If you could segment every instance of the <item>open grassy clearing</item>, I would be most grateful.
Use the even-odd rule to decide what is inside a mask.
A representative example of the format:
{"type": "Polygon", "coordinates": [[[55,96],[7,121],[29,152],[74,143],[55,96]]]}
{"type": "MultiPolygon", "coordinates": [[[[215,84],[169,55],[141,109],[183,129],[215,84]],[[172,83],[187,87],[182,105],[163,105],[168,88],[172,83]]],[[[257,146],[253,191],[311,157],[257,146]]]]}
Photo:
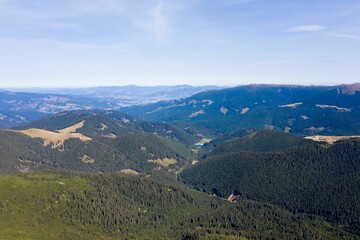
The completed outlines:
{"type": "Polygon", "coordinates": [[[43,145],[46,146],[51,145],[53,149],[63,150],[64,146],[64,142],[69,139],[78,139],[84,142],[93,140],[91,138],[79,133],[76,133],[77,130],[83,127],[85,120],[67,128],[62,129],[55,131],[50,131],[42,129],[32,128],[24,130],[18,131],[16,131],[24,134],[32,138],[39,138],[43,140],[43,145]]]}

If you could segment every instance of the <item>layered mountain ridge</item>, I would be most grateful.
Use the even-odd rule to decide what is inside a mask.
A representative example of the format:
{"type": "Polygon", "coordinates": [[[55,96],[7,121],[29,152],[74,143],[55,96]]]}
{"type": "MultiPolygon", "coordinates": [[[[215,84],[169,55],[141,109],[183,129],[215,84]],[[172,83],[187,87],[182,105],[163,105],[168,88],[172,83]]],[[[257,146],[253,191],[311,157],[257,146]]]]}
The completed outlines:
{"type": "Polygon", "coordinates": [[[303,86],[281,85],[252,85],[202,92],[185,99],[162,102],[141,106],[136,106],[123,109],[127,113],[138,116],[148,120],[165,122],[182,121],[198,125],[223,134],[229,133],[243,129],[274,129],[302,135],[352,135],[360,133],[360,127],[358,121],[360,117],[360,94],[357,83],[353,85],[329,86],[303,86]]]}
{"type": "Polygon", "coordinates": [[[205,92],[184,99],[168,101],[122,109],[127,113],[111,110],[77,109],[50,114],[10,129],[0,130],[0,239],[197,239],[201,240],[218,239],[334,239],[360,239],[359,199],[360,187],[360,144],[358,127],[359,95],[357,86],[316,87],[265,85],[252,85],[205,92]]]}

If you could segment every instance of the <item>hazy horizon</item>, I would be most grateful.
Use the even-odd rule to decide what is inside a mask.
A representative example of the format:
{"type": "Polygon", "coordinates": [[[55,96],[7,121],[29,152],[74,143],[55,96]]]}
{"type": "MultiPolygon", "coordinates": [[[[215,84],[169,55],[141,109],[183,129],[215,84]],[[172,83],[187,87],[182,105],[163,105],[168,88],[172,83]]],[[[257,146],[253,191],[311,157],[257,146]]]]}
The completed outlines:
{"type": "Polygon", "coordinates": [[[62,86],[56,87],[58,86],[48,87],[35,86],[25,87],[4,87],[0,86],[0,89],[5,90],[19,90],[17,89],[24,90],[51,90],[72,89],[95,88],[106,88],[129,87],[146,87],[150,88],[163,87],[174,87],[187,86],[196,88],[197,87],[209,87],[230,88],[243,86],[254,85],[271,85],[294,86],[313,86],[317,87],[326,86],[352,85],[356,84],[360,84],[360,82],[354,82],[352,83],[348,83],[326,84],[289,84],[283,83],[285,84],[267,83],[253,83],[233,85],[205,85],[207,84],[201,85],[182,84],[170,85],[140,85],[136,84],[118,85],[108,85],[80,86],[76,86],[72,87],[70,86],[60,87],[62,86]]]}

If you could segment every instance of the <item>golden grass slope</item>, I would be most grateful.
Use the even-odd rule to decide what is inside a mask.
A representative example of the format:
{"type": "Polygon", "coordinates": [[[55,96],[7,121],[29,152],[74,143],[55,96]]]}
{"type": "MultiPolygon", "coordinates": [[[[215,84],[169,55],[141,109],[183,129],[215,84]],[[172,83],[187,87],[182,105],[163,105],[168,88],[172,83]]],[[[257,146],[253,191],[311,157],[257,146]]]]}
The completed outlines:
{"type": "Polygon", "coordinates": [[[360,138],[360,136],[323,136],[317,135],[315,136],[309,136],[305,137],[305,139],[309,139],[315,141],[322,142],[326,142],[330,144],[332,144],[336,142],[341,140],[345,140],[355,138],[360,138]]]}
{"type": "Polygon", "coordinates": [[[75,133],[76,131],[84,126],[85,120],[82,121],[69,127],[62,129],[56,131],[59,133],[67,134],[71,133],[75,133]]]}
{"type": "Polygon", "coordinates": [[[212,141],[212,139],[208,138],[203,138],[203,139],[196,143],[194,144],[197,146],[202,146],[206,143],[208,143],[212,141]]]}
{"type": "Polygon", "coordinates": [[[45,146],[52,145],[52,148],[60,150],[64,150],[64,142],[69,139],[75,138],[79,139],[84,142],[93,140],[91,138],[79,133],[76,133],[76,131],[84,126],[84,125],[85,120],[72,126],[62,129],[54,131],[50,131],[42,129],[31,128],[26,130],[16,131],[24,134],[32,138],[39,138],[43,140],[43,145],[45,146]]]}
{"type": "Polygon", "coordinates": [[[154,160],[148,160],[148,162],[154,163],[159,165],[163,167],[167,167],[169,166],[177,163],[177,160],[176,160],[172,158],[168,158],[160,159],[161,158],[154,160]]]}

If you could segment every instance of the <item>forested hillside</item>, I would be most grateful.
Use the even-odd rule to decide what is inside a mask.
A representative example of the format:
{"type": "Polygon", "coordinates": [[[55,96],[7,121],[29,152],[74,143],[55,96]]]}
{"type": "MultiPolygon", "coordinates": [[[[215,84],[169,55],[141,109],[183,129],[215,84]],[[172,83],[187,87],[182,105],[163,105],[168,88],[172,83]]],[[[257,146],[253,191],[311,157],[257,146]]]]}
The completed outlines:
{"type": "Polygon", "coordinates": [[[139,172],[149,172],[162,169],[168,171],[177,172],[189,162],[193,155],[192,151],[195,142],[202,138],[197,135],[199,129],[181,125],[157,124],[136,119],[114,111],[77,111],[62,113],[36,121],[13,130],[6,130],[0,131],[0,172],[7,173],[45,170],[50,169],[66,169],[99,172],[114,172],[129,169],[139,172]]]}
{"type": "Polygon", "coordinates": [[[311,144],[315,144],[315,142],[310,140],[305,139],[301,137],[278,131],[268,130],[262,130],[260,131],[251,133],[244,136],[240,133],[236,133],[212,140],[211,142],[205,144],[201,149],[201,154],[202,158],[214,155],[247,151],[258,152],[263,152],[279,150],[298,146],[311,144]]]}
{"type": "Polygon", "coordinates": [[[278,207],[254,201],[241,201],[235,204],[191,190],[177,183],[163,183],[148,177],[140,176],[74,173],[65,173],[60,173],[8,175],[0,175],[0,239],[178,239],[337,239],[342,236],[352,240],[357,238],[343,229],[324,222],[316,217],[311,219],[302,215],[291,213],[278,207]]]}
{"type": "Polygon", "coordinates": [[[170,139],[184,144],[191,145],[200,140],[202,134],[211,135],[211,133],[200,127],[196,127],[188,124],[180,123],[166,124],[168,123],[155,123],[147,121],[116,111],[108,111],[100,110],[86,111],[78,110],[80,111],[63,112],[43,118],[15,128],[15,129],[19,130],[31,128],[38,128],[52,131],[68,127],[85,120],[84,126],[77,131],[90,136],[106,137],[113,136],[121,136],[128,133],[151,133],[157,135],[163,136],[170,139]]]}
{"type": "Polygon", "coordinates": [[[338,142],[331,146],[318,144],[305,145],[288,149],[270,152],[251,152],[225,153],[209,157],[182,172],[180,178],[184,182],[193,186],[198,190],[223,197],[227,197],[232,193],[236,195],[238,199],[248,199],[272,203],[295,212],[302,212],[324,216],[332,222],[344,224],[355,233],[359,234],[360,220],[360,207],[359,203],[360,183],[359,173],[360,169],[360,140],[348,140],[338,142]]]}

